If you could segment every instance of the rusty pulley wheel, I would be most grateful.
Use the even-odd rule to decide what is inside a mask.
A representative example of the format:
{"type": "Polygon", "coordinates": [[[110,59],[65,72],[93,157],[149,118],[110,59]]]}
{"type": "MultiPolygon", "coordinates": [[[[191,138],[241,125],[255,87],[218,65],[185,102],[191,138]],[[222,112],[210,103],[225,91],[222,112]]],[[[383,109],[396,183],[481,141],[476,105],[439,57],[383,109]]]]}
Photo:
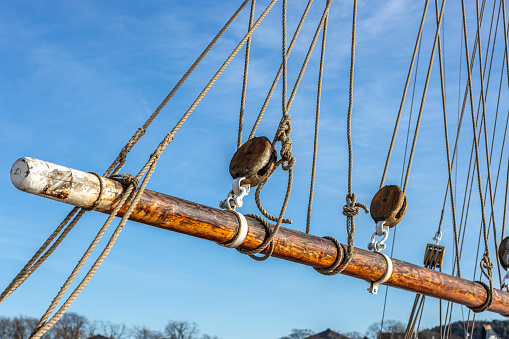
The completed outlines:
{"type": "Polygon", "coordinates": [[[407,201],[400,187],[396,185],[387,185],[382,188],[376,193],[371,202],[370,209],[370,213],[373,219],[376,223],[380,221],[385,221],[385,225],[392,227],[396,226],[402,220],[407,208],[407,201]]]}
{"type": "Polygon", "coordinates": [[[264,137],[256,137],[249,140],[239,148],[230,161],[229,171],[233,179],[245,177],[241,184],[249,184],[253,187],[268,179],[276,163],[277,158],[277,154],[268,138],[264,137]]]}
{"type": "Polygon", "coordinates": [[[507,237],[503,239],[499,245],[498,254],[500,262],[503,268],[507,270],[509,266],[509,237],[507,237]]]}

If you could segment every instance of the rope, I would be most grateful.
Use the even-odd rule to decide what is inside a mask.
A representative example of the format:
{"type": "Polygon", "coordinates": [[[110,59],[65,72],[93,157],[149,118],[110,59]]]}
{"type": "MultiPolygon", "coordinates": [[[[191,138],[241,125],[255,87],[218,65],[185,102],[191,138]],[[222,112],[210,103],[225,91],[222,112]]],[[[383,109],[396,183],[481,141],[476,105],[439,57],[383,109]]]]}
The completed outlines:
{"type": "MultiPolygon", "coordinates": [[[[282,73],[283,63],[281,63],[280,67],[276,76],[271,86],[271,87],[258,116],[255,122],[251,132],[248,139],[252,139],[260,123],[266,109],[269,103],[273,93],[282,73]]],[[[296,40],[299,34],[303,24],[312,4],[313,0],[309,0],[307,5],[298,25],[287,52],[286,58],[288,58],[292,50],[296,40]]]]}
{"type": "Polygon", "coordinates": [[[325,275],[329,275],[329,276],[338,274],[342,272],[346,266],[347,265],[342,265],[338,268],[340,264],[344,257],[344,252],[342,247],[338,240],[332,237],[328,236],[324,236],[323,238],[330,240],[333,242],[337,249],[337,252],[335,260],[331,266],[327,268],[315,268],[317,267],[313,268],[318,272],[325,275]]]}
{"type": "MultiPolygon", "coordinates": [[[[242,143],[243,123],[244,112],[245,106],[245,101],[247,86],[247,82],[249,63],[250,49],[251,37],[249,37],[246,43],[245,62],[244,67],[243,82],[241,98],[241,102],[239,118],[238,138],[237,145],[237,149],[241,147],[242,143]]],[[[250,17],[248,27],[248,32],[250,28],[251,29],[254,18],[254,12],[256,0],[252,0],[251,4],[250,17]]]]}
{"type": "Polygon", "coordinates": [[[399,126],[400,119],[402,114],[404,104],[413,68],[413,66],[420,42],[421,37],[424,23],[427,11],[429,0],[426,0],[416,41],[406,81],[398,114],[396,119],[395,126],[388,153],[381,180],[380,187],[383,188],[389,164],[397,133],[399,126]]]}
{"type": "MultiPolygon", "coordinates": [[[[120,169],[124,166],[126,159],[128,153],[145,133],[146,130],[162,109],[184,82],[216,42],[240,13],[249,0],[245,0],[225,25],[198,58],[152,115],[149,118],[142,127],[138,129],[128,142],[122,149],[120,153],[107,170],[104,175],[117,174],[120,169]]],[[[9,295],[29,277],[53,252],[64,239],[85,212],[86,210],[82,209],[65,229],[57,240],[43,256],[39,258],[49,245],[80,208],[74,208],[50,236],[36,253],[29,261],[6,289],[0,296],[0,302],[4,300],[9,295]]]]}
{"type": "Polygon", "coordinates": [[[186,72],[182,78],[178,82],[145,123],[142,127],[138,129],[128,142],[122,149],[120,153],[107,170],[104,176],[108,176],[113,173],[115,175],[122,169],[126,161],[126,156],[134,146],[141,138],[145,134],[146,130],[173,96],[208,53],[219,39],[241,12],[250,0],[244,0],[244,1],[205,49],[186,72]]]}
{"type": "MultiPolygon", "coordinates": [[[[443,114],[444,126],[445,142],[447,159],[448,177],[448,186],[450,191],[451,205],[451,211],[453,223],[454,240],[455,256],[457,262],[458,270],[459,277],[460,275],[460,268],[459,241],[457,225],[454,192],[452,177],[452,164],[450,155],[449,144],[447,120],[446,98],[445,89],[445,77],[443,68],[442,51],[440,40],[440,33],[438,29],[438,51],[439,61],[440,77],[441,91],[443,114]]],[[[438,9],[438,0],[435,0],[436,12],[436,17],[437,25],[440,25],[438,9]]]]}
{"type": "MultiPolygon", "coordinates": [[[[147,162],[135,178],[130,180],[131,184],[140,179],[145,175],[141,186],[138,190],[130,206],[120,222],[107,245],[99,257],[85,277],[71,295],[53,317],[47,321],[49,316],[52,312],[79,270],[99,240],[102,236],[117,213],[131,193],[133,189],[133,185],[129,186],[124,193],[121,200],[105,223],[93,242],[76,267],[42,318],[33,333],[32,338],[37,339],[41,337],[51,326],[57,322],[77,296],[86,285],[108,254],[124,226],[139,200],[148,182],[154,171],[161,154],[173,139],[175,134],[189,116],[200,101],[250,36],[274,5],[277,0],[273,0],[268,6],[253,26],[230,55],[204,89],[172,130],[163,140],[152,154],[147,162]]],[[[113,174],[119,171],[116,169],[113,174]]]]}
{"type": "Polygon", "coordinates": [[[0,303],[6,299],[11,294],[41,265],[55,250],[65,238],[85,212],[86,211],[75,206],[72,210],[61,223],[53,232],[39,249],[7,287],[0,296],[0,303]],[[43,254],[43,253],[49,245],[57,236],[62,230],[62,233],[51,247],[43,254]],[[68,226],[66,226],[76,213],[76,212],[80,211],[68,226]]]}
{"type": "Polygon", "coordinates": [[[410,154],[404,182],[403,187],[403,194],[405,195],[412,163],[418,134],[423,111],[426,96],[430,78],[434,57],[439,35],[440,35],[440,28],[443,16],[444,9],[445,5],[445,1],[446,0],[442,1],[442,5],[439,17],[437,24],[437,28],[434,41],[429,64],[424,88],[420,107],[415,130],[410,154]]]}
{"type": "MultiPolygon", "coordinates": [[[[471,72],[469,68],[467,74],[468,78],[467,82],[469,90],[472,122],[475,153],[475,159],[477,174],[480,202],[481,206],[482,226],[485,248],[483,258],[481,262],[481,268],[483,272],[490,281],[490,287],[491,293],[493,288],[492,275],[491,269],[493,267],[490,260],[489,255],[488,241],[487,228],[484,207],[485,209],[482,191],[481,177],[479,159],[478,142],[476,132],[476,123],[474,115],[473,96],[471,78],[471,72]]],[[[464,0],[462,0],[462,9],[463,27],[463,31],[465,42],[466,61],[469,65],[468,45],[466,23],[465,7],[464,0]]],[[[478,25],[478,31],[479,29],[479,17],[477,17],[478,25]]]]}
{"type": "Polygon", "coordinates": [[[310,233],[311,210],[312,210],[313,199],[315,179],[318,144],[318,134],[319,128],[320,108],[321,94],[322,82],[323,70],[325,51],[325,46],[327,30],[328,18],[328,14],[324,21],[323,31],[321,51],[319,71],[318,81],[317,96],[316,110],[315,119],[314,142],[313,156],[312,161],[312,167],[310,189],[308,205],[307,217],[306,222],[306,233],[310,233]]]}
{"type": "MultiPolygon", "coordinates": [[[[293,178],[293,167],[296,161],[291,153],[292,143],[290,136],[292,130],[291,119],[292,116],[288,114],[300,83],[322,27],[328,14],[331,2],[332,1],[328,1],[304,61],[296,81],[289,99],[286,102],[286,92],[285,85],[283,85],[283,93],[284,100],[282,117],[272,142],[272,148],[277,142],[281,143],[280,154],[281,158],[276,164],[274,171],[280,164],[283,170],[288,171],[288,184],[282,208],[277,219],[266,212],[261,203],[259,196],[264,183],[260,184],[256,191],[255,196],[256,203],[261,213],[270,220],[277,221],[276,225],[270,235],[258,249],[251,250],[250,254],[255,254],[261,252],[272,242],[280,227],[282,222],[291,223],[291,219],[283,219],[287,206],[292,188],[293,178]]],[[[283,66],[288,56],[286,54],[286,45],[283,48],[283,66]]],[[[285,67],[283,67],[283,84],[285,83],[285,67]]],[[[285,16],[286,7],[283,5],[283,17],[285,16]]],[[[283,31],[285,31],[285,19],[283,18],[283,31]]],[[[286,41],[283,37],[283,46],[286,41]]]]}

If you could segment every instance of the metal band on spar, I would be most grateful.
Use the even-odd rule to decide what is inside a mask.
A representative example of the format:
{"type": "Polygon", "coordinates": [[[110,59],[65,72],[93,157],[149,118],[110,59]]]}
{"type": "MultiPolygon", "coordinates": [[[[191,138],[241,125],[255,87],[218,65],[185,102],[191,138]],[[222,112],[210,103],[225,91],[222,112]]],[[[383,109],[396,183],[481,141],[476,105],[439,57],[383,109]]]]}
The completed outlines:
{"type": "MultiPolygon", "coordinates": [[[[16,187],[23,191],[84,208],[89,208],[97,202],[96,211],[109,214],[115,207],[124,189],[120,182],[107,178],[102,178],[103,189],[101,193],[99,178],[94,174],[84,172],[36,159],[25,157],[15,162],[11,170],[11,180],[16,187]]],[[[146,189],[129,219],[141,223],[220,243],[226,242],[234,237],[238,226],[238,218],[231,212],[217,209],[191,202],[146,189]]],[[[446,300],[471,307],[477,307],[483,304],[487,297],[486,290],[481,284],[398,260],[392,259],[393,266],[392,275],[384,284],[385,285],[446,300]]],[[[273,256],[305,265],[321,268],[328,268],[334,263],[337,249],[332,241],[291,229],[281,227],[275,238],[275,245],[273,256]]],[[[342,273],[369,282],[376,281],[385,275],[386,262],[379,254],[355,248],[352,260],[342,273]]],[[[240,248],[253,249],[259,246],[265,238],[265,228],[257,220],[247,217],[248,233],[240,248]]],[[[494,288],[494,301],[488,310],[509,317],[509,293],[494,288]]],[[[117,215],[122,216],[128,209],[135,195],[134,191],[117,215]]],[[[344,252],[347,246],[342,244],[344,252]]]]}

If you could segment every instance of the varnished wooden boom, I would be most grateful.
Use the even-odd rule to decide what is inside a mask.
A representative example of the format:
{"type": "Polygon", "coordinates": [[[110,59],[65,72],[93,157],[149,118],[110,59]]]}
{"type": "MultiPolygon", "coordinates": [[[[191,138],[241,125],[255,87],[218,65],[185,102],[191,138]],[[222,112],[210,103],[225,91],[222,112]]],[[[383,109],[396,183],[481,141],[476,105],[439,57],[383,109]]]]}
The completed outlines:
{"type": "MultiPolygon", "coordinates": [[[[130,220],[220,243],[230,240],[235,234],[238,224],[238,218],[230,212],[209,207],[145,189],[141,199],[131,215],[130,220]]],[[[22,158],[15,163],[11,171],[11,179],[16,187],[25,191],[82,207],[90,207],[99,196],[99,179],[94,175],[30,158],[22,158]]],[[[393,273],[385,285],[450,301],[467,306],[476,307],[482,305],[487,296],[485,288],[480,284],[447,274],[435,271],[392,258],[393,264],[393,273]]],[[[337,251],[335,246],[330,240],[282,227],[275,238],[275,246],[273,256],[313,267],[327,268],[333,264],[337,251]]],[[[384,275],[386,264],[381,255],[355,248],[351,263],[344,269],[343,274],[369,281],[376,281],[384,275]]],[[[103,194],[100,202],[96,208],[99,212],[110,213],[114,208],[123,189],[118,182],[103,177],[103,194]]],[[[264,227],[254,219],[246,218],[250,229],[241,247],[247,249],[253,249],[261,244],[265,236],[264,227]]],[[[509,317],[509,294],[495,288],[493,302],[489,310],[509,317]]],[[[134,192],[117,215],[122,216],[127,210],[134,196],[134,192]]],[[[342,245],[345,252],[347,245],[342,245]]]]}

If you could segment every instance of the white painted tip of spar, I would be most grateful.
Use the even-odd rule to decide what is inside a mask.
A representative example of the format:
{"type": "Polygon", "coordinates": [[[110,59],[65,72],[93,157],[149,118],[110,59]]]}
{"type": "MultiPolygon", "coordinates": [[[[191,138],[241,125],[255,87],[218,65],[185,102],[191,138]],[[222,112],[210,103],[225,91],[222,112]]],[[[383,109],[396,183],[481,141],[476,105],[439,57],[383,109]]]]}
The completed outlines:
{"type": "MultiPolygon", "coordinates": [[[[77,206],[87,208],[93,205],[95,201],[99,198],[100,188],[99,180],[96,175],[40,160],[28,157],[24,157],[16,161],[12,166],[10,175],[13,185],[20,190],[30,193],[77,206]]],[[[112,202],[118,194],[118,189],[114,181],[110,180],[105,180],[102,198],[98,207],[107,208],[112,202]]]]}
{"type": "MultiPolygon", "coordinates": [[[[39,167],[45,163],[43,162],[29,157],[25,157],[17,160],[13,165],[11,169],[10,175],[11,181],[15,187],[22,191],[26,191],[34,194],[38,187],[37,182],[37,176],[34,176],[31,170],[35,167],[39,167]]],[[[41,182],[39,179],[38,183],[41,184],[41,182]]]]}

